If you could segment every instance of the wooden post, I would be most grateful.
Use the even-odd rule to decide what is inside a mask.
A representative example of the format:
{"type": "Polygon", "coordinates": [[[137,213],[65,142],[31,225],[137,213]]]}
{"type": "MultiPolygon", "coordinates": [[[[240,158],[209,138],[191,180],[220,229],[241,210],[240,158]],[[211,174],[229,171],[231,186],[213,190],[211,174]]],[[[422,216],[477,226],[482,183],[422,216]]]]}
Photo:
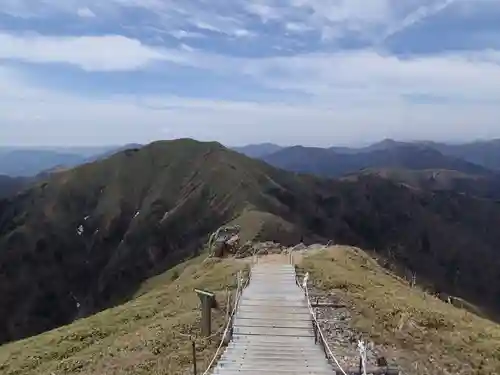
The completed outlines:
{"type": "Polygon", "coordinates": [[[196,344],[194,340],[192,342],[192,347],[193,365],[193,371],[194,375],[197,375],[197,369],[196,352],[196,344]]]}
{"type": "Polygon", "coordinates": [[[313,327],[315,339],[315,344],[319,343],[318,342],[318,328],[314,320],[313,321],[313,327]]]}
{"type": "Polygon", "coordinates": [[[211,334],[211,305],[205,300],[203,304],[202,302],[202,335],[206,337],[210,336],[211,334]]]}
{"type": "Polygon", "coordinates": [[[215,294],[211,292],[202,290],[195,289],[195,291],[198,295],[200,299],[201,303],[202,317],[201,322],[202,326],[201,329],[203,337],[209,337],[211,334],[211,309],[216,307],[215,294]]]}

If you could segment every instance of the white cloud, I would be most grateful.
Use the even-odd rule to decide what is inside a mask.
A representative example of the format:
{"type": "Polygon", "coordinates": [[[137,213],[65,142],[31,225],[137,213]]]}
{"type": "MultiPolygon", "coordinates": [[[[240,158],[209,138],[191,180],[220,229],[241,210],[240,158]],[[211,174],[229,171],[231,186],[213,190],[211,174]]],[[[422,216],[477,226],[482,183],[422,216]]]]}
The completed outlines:
{"type": "Polygon", "coordinates": [[[181,29],[177,30],[175,30],[171,31],[171,35],[178,39],[191,38],[201,38],[205,37],[205,35],[200,33],[188,31],[181,29]]]}
{"type": "MultiPolygon", "coordinates": [[[[423,57],[399,58],[369,50],[357,51],[343,51],[327,54],[310,54],[282,57],[244,59],[211,54],[185,46],[175,50],[148,46],[136,40],[118,36],[88,37],[46,37],[35,35],[20,37],[0,33],[0,59],[20,60],[35,63],[65,63],[74,65],[88,71],[121,71],[147,69],[154,62],[168,62],[175,65],[188,66],[224,75],[234,80],[250,77],[259,84],[270,88],[303,92],[318,99],[340,96],[350,93],[357,97],[386,96],[397,98],[402,95],[421,94],[472,100],[500,100],[500,53],[495,51],[455,54],[445,54],[423,57]]],[[[245,31],[238,36],[248,35],[245,31]]]]}
{"type": "Polygon", "coordinates": [[[80,8],[77,10],[77,14],[79,17],[86,18],[95,18],[96,16],[96,15],[92,10],[87,7],[82,7],[84,8],[80,8]]]}
{"type": "Polygon", "coordinates": [[[246,29],[236,29],[233,31],[233,35],[237,37],[248,37],[255,36],[255,33],[252,32],[246,29]]]}
{"type": "Polygon", "coordinates": [[[388,19],[391,14],[391,8],[389,0],[373,0],[369,1],[359,0],[340,0],[333,2],[321,0],[290,0],[292,5],[296,7],[305,9],[312,13],[315,18],[334,22],[343,21],[355,21],[384,22],[388,19]]]}
{"type": "Polygon", "coordinates": [[[140,41],[117,35],[102,36],[66,37],[49,37],[37,35],[14,36],[0,33],[0,59],[9,59],[35,63],[65,63],[75,65],[85,70],[96,71],[134,70],[143,68],[156,61],[164,61],[182,64],[189,64],[188,58],[179,51],[153,48],[142,44],[140,41]]]}
{"type": "Polygon", "coordinates": [[[303,23],[291,22],[287,22],[285,25],[286,30],[299,33],[311,30],[311,27],[303,23]]]}
{"type": "Polygon", "coordinates": [[[244,66],[246,73],[258,78],[261,82],[269,87],[306,92],[318,99],[326,101],[343,99],[368,102],[377,101],[379,97],[396,99],[406,95],[427,95],[440,97],[448,100],[491,101],[500,101],[500,53],[495,51],[486,51],[482,53],[460,54],[445,54],[425,57],[399,58],[392,56],[385,56],[373,51],[360,51],[342,52],[331,54],[313,54],[282,58],[269,58],[251,62],[244,66]]]}
{"type": "Polygon", "coordinates": [[[222,30],[219,28],[209,23],[202,21],[193,21],[193,25],[200,29],[205,30],[221,33],[222,33],[222,30]]]}
{"type": "MultiPolygon", "coordinates": [[[[293,143],[350,142],[357,140],[375,140],[386,136],[420,138],[500,136],[500,52],[494,50],[471,53],[443,53],[430,56],[399,58],[371,50],[302,54],[292,56],[244,59],[205,52],[183,43],[176,49],[147,45],[139,40],[118,35],[61,37],[33,34],[13,35],[0,32],[0,60],[19,61],[34,63],[66,63],[88,71],[121,71],[144,70],[156,63],[168,63],[168,69],[174,72],[179,65],[202,70],[210,77],[214,95],[228,87],[237,91],[243,81],[255,90],[244,94],[257,102],[244,102],[179,98],[167,94],[154,97],[145,94],[139,97],[117,96],[86,98],[79,95],[32,87],[19,72],[0,68],[0,139],[4,142],[34,141],[52,143],[60,137],[61,142],[74,139],[90,142],[130,141],[161,137],[166,122],[172,135],[219,139],[227,143],[259,142],[263,139],[293,143]],[[267,89],[283,91],[265,96],[283,100],[281,104],[262,99],[259,95],[267,89]],[[410,98],[427,97],[440,99],[434,102],[420,103],[410,98]],[[305,98],[299,104],[297,96],[305,98]]],[[[122,6],[138,6],[153,13],[151,24],[139,25],[123,20],[128,33],[141,32],[156,33],[179,39],[202,38],[207,52],[212,45],[209,31],[235,38],[252,38],[267,42],[254,17],[248,17],[248,12],[264,22],[276,23],[283,34],[273,34],[273,38],[300,38],[302,32],[310,30],[323,36],[328,42],[348,32],[357,32],[373,39],[389,37],[452,6],[453,0],[268,0],[234,1],[229,4],[226,0],[201,1],[151,0],[44,0],[43,4],[38,0],[4,0],[0,12],[26,16],[46,16],[54,12],[89,16],[85,9],[97,13],[102,20],[120,20],[122,6]]],[[[276,49],[291,51],[290,44],[273,41],[276,49]]]]}
{"type": "Polygon", "coordinates": [[[203,139],[216,139],[231,144],[261,141],[265,139],[284,143],[329,144],[373,141],[382,137],[411,138],[459,139],[500,136],[498,121],[500,117],[500,54],[495,51],[465,55],[444,55],[422,58],[402,59],[378,54],[371,51],[296,56],[291,58],[235,59],[192,53],[205,69],[213,70],[237,85],[243,75],[248,75],[261,85],[290,92],[294,90],[309,94],[309,99],[279,103],[260,100],[257,94],[254,102],[241,102],[225,100],[204,100],[163,95],[87,97],[45,89],[32,88],[16,71],[0,69],[0,139],[6,143],[34,142],[43,143],[94,143],[111,143],[148,140],[164,136],[162,130],[167,122],[172,137],[188,136],[203,139]],[[440,96],[444,101],[421,103],[408,100],[408,95],[440,96]]]}
{"type": "Polygon", "coordinates": [[[190,46],[185,44],[181,44],[180,47],[181,50],[189,52],[192,52],[197,51],[195,49],[190,46]]]}
{"type": "Polygon", "coordinates": [[[339,0],[334,2],[321,0],[289,0],[291,6],[300,12],[293,15],[300,17],[301,21],[305,24],[321,33],[323,40],[332,40],[342,37],[348,32],[356,31],[362,35],[370,36],[379,32],[378,29],[390,22],[394,15],[393,9],[390,5],[390,0],[339,0]]]}
{"type": "Polygon", "coordinates": [[[270,6],[262,2],[250,1],[245,5],[245,9],[251,14],[259,16],[264,23],[270,20],[274,20],[282,18],[284,16],[281,10],[276,7],[270,6]]]}

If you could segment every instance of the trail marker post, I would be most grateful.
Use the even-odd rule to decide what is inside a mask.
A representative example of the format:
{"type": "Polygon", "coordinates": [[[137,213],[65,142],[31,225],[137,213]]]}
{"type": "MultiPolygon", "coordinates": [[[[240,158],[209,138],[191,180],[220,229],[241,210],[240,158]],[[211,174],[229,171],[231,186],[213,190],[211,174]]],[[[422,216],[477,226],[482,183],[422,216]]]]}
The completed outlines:
{"type": "Polygon", "coordinates": [[[202,317],[201,322],[202,326],[201,327],[202,335],[205,337],[209,337],[211,334],[211,310],[217,307],[217,305],[214,293],[205,290],[195,289],[195,291],[200,299],[201,303],[202,317]]]}

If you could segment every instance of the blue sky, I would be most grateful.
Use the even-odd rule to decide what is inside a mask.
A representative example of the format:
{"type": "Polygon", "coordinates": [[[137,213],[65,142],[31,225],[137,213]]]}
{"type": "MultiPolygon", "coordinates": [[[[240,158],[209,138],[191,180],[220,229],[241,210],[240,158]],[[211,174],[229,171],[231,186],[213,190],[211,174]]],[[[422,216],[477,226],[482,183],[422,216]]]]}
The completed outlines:
{"type": "Polygon", "coordinates": [[[388,137],[400,139],[427,139],[459,141],[500,136],[500,0],[122,0],[2,0],[0,7],[0,145],[90,145],[141,142],[182,137],[216,140],[232,145],[261,142],[318,145],[358,145],[388,137]]]}

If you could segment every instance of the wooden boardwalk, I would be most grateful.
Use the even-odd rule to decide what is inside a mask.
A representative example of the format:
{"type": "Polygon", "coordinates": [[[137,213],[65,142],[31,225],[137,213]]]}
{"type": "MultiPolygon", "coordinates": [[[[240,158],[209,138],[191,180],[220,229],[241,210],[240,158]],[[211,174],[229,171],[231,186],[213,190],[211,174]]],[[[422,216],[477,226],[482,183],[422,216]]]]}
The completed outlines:
{"type": "Polygon", "coordinates": [[[234,319],[232,340],[226,349],[213,371],[213,375],[302,375],[313,374],[318,375],[335,374],[335,370],[328,362],[320,345],[315,344],[314,332],[312,327],[311,316],[304,293],[296,284],[296,278],[294,266],[290,264],[276,263],[257,263],[252,268],[249,286],[244,290],[234,319]]]}

